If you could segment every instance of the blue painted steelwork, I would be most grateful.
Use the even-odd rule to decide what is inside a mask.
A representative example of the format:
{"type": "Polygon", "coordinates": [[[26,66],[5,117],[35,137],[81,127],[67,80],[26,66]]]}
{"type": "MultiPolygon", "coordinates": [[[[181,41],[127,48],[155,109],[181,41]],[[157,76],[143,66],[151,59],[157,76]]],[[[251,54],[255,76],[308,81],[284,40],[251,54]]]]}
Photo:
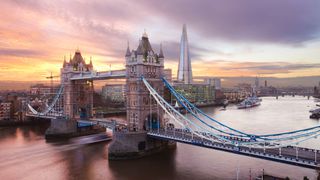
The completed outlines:
{"type": "Polygon", "coordinates": [[[309,128],[303,130],[299,130],[288,133],[277,133],[279,137],[273,134],[267,135],[274,138],[265,137],[253,134],[249,134],[242,132],[238,130],[225,125],[214,119],[210,117],[197,108],[181,95],[175,91],[169,83],[164,80],[167,86],[172,93],[177,99],[184,109],[192,115],[197,120],[202,123],[199,125],[192,120],[184,116],[173,107],[160,96],[142,76],[141,79],[144,83],[150,93],[165,112],[184,129],[188,129],[191,133],[196,135],[204,139],[214,142],[220,142],[230,144],[234,146],[242,146],[267,149],[286,147],[286,146],[300,143],[315,137],[319,136],[320,131],[317,127],[309,128]],[[199,115],[203,115],[209,119],[213,121],[217,124],[223,126],[219,128],[211,125],[204,121],[199,115]],[[218,132],[212,132],[208,127],[218,132]],[[231,132],[226,131],[223,129],[231,130],[231,132]],[[200,125],[205,125],[204,128],[200,125]],[[287,135],[286,138],[282,136],[287,135]],[[301,134],[297,134],[301,132],[301,134]]]}
{"type": "Polygon", "coordinates": [[[82,122],[78,122],[77,125],[77,126],[81,128],[82,127],[89,127],[94,125],[91,123],[82,122]]]}
{"type": "MultiPolygon", "coordinates": [[[[264,152],[252,149],[249,149],[245,147],[227,145],[215,142],[211,142],[192,139],[187,137],[181,137],[166,134],[166,132],[150,131],[152,132],[148,132],[148,136],[153,138],[157,138],[157,139],[174,141],[187,144],[218,150],[236,154],[248,156],[263,159],[284,163],[303,167],[315,169],[320,169],[319,165],[311,155],[307,158],[297,158],[294,153],[290,154],[279,154],[276,152],[264,152]]],[[[319,153],[317,150],[304,148],[300,148],[300,153],[307,153],[311,154],[314,153],[319,153]]],[[[286,149],[291,150],[299,147],[295,147],[289,146],[284,148],[286,149]]]]}
{"type": "Polygon", "coordinates": [[[272,134],[258,135],[250,134],[237,130],[226,125],[212,118],[196,107],[191,103],[183,96],[176,91],[169,83],[165,78],[162,78],[166,86],[174,96],[175,96],[178,101],[183,107],[185,109],[197,119],[209,127],[220,132],[230,135],[234,136],[243,137],[248,137],[252,140],[260,139],[265,140],[285,140],[294,138],[298,138],[306,136],[310,136],[308,135],[313,134],[320,132],[319,131],[320,126],[316,126],[304,129],[293,131],[281,133],[272,134]],[[210,125],[201,119],[192,110],[191,112],[191,108],[195,110],[198,113],[205,116],[206,117],[210,120],[226,128],[235,132],[240,133],[238,134],[230,133],[219,129],[210,125]],[[278,136],[295,134],[302,132],[306,132],[303,134],[299,134],[299,135],[282,138],[266,138],[269,137],[273,137],[278,136]],[[316,130],[312,132],[307,132],[312,130],[316,130]]]}

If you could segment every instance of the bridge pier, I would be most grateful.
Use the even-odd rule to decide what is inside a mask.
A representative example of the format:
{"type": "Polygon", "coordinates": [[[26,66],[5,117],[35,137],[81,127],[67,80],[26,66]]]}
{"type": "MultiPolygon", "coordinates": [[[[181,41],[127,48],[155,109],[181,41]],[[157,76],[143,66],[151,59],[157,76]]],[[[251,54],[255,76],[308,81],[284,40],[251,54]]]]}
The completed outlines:
{"type": "Polygon", "coordinates": [[[113,140],[109,146],[108,155],[109,160],[117,160],[134,159],[139,158],[156,153],[158,153],[165,149],[174,148],[176,147],[176,143],[172,141],[162,140],[147,137],[147,133],[146,131],[134,132],[119,132],[115,131],[113,134],[113,140]]]}
{"type": "Polygon", "coordinates": [[[62,139],[80,136],[94,134],[104,132],[106,131],[106,129],[97,125],[93,124],[90,126],[84,127],[78,126],[78,122],[75,120],[68,119],[64,118],[59,118],[55,119],[51,119],[51,123],[49,128],[46,130],[45,135],[46,139],[62,139]]]}
{"type": "Polygon", "coordinates": [[[64,137],[68,137],[74,135],[76,132],[77,134],[77,121],[65,119],[66,118],[59,118],[55,119],[51,119],[51,123],[49,128],[46,130],[45,135],[47,139],[54,138],[64,137]]]}

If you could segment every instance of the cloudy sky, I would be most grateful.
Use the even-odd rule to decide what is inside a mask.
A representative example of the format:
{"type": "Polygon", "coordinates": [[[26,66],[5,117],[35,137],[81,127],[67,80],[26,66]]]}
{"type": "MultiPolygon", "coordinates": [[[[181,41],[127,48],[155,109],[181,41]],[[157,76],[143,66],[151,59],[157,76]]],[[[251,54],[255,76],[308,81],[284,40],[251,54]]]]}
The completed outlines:
{"type": "Polygon", "coordinates": [[[183,23],[187,24],[194,75],[231,76],[263,76],[282,77],[311,76],[320,75],[320,0],[241,0],[234,1],[218,0],[129,0],[75,0],[71,1],[59,0],[1,0],[0,5],[0,80],[18,80],[25,81],[42,80],[52,72],[58,74],[65,55],[67,59],[78,47],[87,60],[92,56],[95,68],[99,70],[107,70],[112,63],[111,69],[122,69],[124,64],[124,55],[128,40],[131,48],[136,48],[142,33],[146,30],[154,49],[158,52],[160,43],[162,42],[166,59],[165,66],[173,69],[173,74],[176,74],[179,50],[179,44],[183,23]]]}

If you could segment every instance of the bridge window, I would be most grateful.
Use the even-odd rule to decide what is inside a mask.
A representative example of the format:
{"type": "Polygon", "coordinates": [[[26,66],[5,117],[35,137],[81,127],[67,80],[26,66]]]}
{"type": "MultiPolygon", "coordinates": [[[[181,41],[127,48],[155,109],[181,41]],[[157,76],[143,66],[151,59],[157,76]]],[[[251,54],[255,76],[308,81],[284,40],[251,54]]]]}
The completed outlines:
{"type": "Polygon", "coordinates": [[[130,72],[133,73],[131,72],[136,72],[136,66],[131,66],[130,72]]]}
{"type": "Polygon", "coordinates": [[[148,98],[144,97],[143,98],[143,103],[144,105],[148,105],[149,103],[148,98]]]}
{"type": "Polygon", "coordinates": [[[138,127],[138,113],[131,112],[133,113],[130,114],[130,123],[134,129],[135,128],[138,127]]]}
{"type": "Polygon", "coordinates": [[[136,106],[137,102],[137,100],[136,99],[132,99],[131,101],[132,105],[131,103],[132,106],[136,106]]]}

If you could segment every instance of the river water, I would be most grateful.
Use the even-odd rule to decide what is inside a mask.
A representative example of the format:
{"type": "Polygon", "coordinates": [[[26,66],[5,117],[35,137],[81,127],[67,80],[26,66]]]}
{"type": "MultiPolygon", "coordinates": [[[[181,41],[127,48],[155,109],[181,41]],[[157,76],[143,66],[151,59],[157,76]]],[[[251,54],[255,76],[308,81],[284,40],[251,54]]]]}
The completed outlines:
{"type": "MultiPolygon", "coordinates": [[[[317,175],[317,171],[315,170],[259,159],[183,144],[178,143],[176,150],[170,150],[151,156],[137,160],[119,161],[108,161],[108,146],[109,142],[87,145],[82,145],[71,142],[60,142],[58,143],[46,142],[44,138],[45,126],[35,127],[26,126],[24,127],[12,127],[0,128],[0,179],[56,179],[60,180],[69,179],[176,179],[236,179],[238,171],[238,179],[250,179],[250,173],[252,178],[261,174],[263,168],[265,173],[277,176],[285,177],[288,176],[292,179],[302,179],[307,176],[311,179],[316,179],[317,175]]],[[[219,108],[208,107],[202,109],[207,113],[213,117],[231,126],[244,131],[259,134],[295,130],[320,124],[315,120],[309,119],[309,110],[315,107],[316,103],[314,99],[309,100],[305,97],[281,97],[277,100],[273,97],[264,97],[261,106],[249,109],[239,110],[234,106],[228,106],[227,110],[223,111],[219,108]]],[[[299,144],[299,146],[315,148],[320,149],[320,138],[313,139],[309,142],[299,144]]]]}

